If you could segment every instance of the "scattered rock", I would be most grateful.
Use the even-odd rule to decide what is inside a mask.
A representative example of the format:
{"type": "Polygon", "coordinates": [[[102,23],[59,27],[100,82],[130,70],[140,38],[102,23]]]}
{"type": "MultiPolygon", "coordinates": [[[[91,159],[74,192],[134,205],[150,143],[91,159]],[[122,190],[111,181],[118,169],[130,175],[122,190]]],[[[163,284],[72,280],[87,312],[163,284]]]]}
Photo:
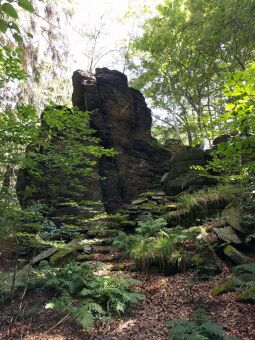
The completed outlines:
{"type": "Polygon", "coordinates": [[[139,205],[140,204],[148,201],[148,198],[144,197],[142,197],[138,199],[131,202],[132,205],[139,205]]]}
{"type": "Polygon", "coordinates": [[[231,245],[227,245],[223,250],[224,254],[227,258],[231,260],[231,262],[235,264],[236,265],[244,264],[250,262],[250,259],[241,252],[235,248],[231,245]]]}
{"type": "Polygon", "coordinates": [[[233,228],[229,226],[224,226],[226,227],[218,228],[213,228],[213,230],[218,236],[221,240],[228,242],[237,244],[241,244],[242,242],[242,241],[233,228]]]}
{"type": "Polygon", "coordinates": [[[90,254],[92,251],[92,247],[89,245],[85,245],[83,248],[83,252],[86,254],[90,254]]]}
{"type": "Polygon", "coordinates": [[[36,256],[32,259],[32,265],[33,265],[43,260],[45,260],[52,256],[53,254],[57,252],[57,248],[55,247],[51,247],[53,248],[50,248],[44,251],[36,256]]]}
{"type": "Polygon", "coordinates": [[[82,250],[84,246],[81,241],[77,240],[73,240],[67,244],[62,248],[57,250],[57,252],[51,256],[50,260],[50,264],[54,265],[71,261],[77,257],[78,251],[82,251],[82,250]]]}
{"type": "Polygon", "coordinates": [[[77,258],[78,261],[88,261],[93,260],[94,257],[93,254],[80,254],[82,255],[78,255],[77,258]]]}
{"type": "Polygon", "coordinates": [[[236,284],[234,279],[232,278],[228,280],[227,280],[223,283],[214,287],[213,287],[212,291],[213,295],[217,295],[216,296],[221,294],[233,291],[236,289],[236,284]]]}
{"type": "Polygon", "coordinates": [[[232,203],[228,204],[222,212],[222,217],[225,218],[228,224],[232,226],[231,227],[240,232],[243,232],[243,230],[240,225],[240,211],[237,203],[235,202],[230,202],[232,203]]]}

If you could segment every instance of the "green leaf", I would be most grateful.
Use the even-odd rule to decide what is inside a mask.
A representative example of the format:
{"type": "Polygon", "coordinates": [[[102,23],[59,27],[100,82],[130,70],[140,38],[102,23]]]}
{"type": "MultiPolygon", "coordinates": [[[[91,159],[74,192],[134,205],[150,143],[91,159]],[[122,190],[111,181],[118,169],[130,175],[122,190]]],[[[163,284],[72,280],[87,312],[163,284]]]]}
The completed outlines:
{"type": "Polygon", "coordinates": [[[16,32],[20,33],[20,30],[17,24],[13,22],[10,22],[9,24],[9,28],[11,28],[13,30],[18,31],[16,32]]]}
{"type": "Polygon", "coordinates": [[[231,111],[235,106],[235,104],[230,103],[228,104],[227,104],[225,108],[227,112],[228,111],[231,111]]]}
{"type": "Polygon", "coordinates": [[[23,39],[21,35],[17,33],[14,33],[13,36],[16,42],[21,43],[23,42],[23,39]]]}
{"type": "Polygon", "coordinates": [[[35,11],[33,6],[30,1],[26,0],[19,0],[18,3],[18,5],[24,9],[25,10],[31,12],[29,13],[33,13],[35,11]]]}
{"type": "Polygon", "coordinates": [[[0,19],[0,30],[2,33],[6,33],[7,29],[8,29],[8,25],[4,20],[0,19]]]}
{"type": "Polygon", "coordinates": [[[16,10],[12,5],[8,3],[5,3],[2,5],[0,10],[3,12],[7,15],[15,19],[18,19],[18,15],[16,10]]]}

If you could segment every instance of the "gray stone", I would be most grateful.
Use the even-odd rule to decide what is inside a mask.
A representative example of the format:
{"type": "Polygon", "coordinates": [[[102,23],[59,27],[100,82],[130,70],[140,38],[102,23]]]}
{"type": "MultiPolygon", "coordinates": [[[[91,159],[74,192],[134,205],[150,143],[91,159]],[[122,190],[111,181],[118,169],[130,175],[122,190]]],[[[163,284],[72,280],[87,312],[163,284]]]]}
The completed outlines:
{"type": "Polygon", "coordinates": [[[139,205],[140,204],[148,201],[148,198],[144,197],[145,198],[140,198],[135,200],[130,203],[133,205],[139,205]]]}
{"type": "Polygon", "coordinates": [[[248,257],[246,256],[241,252],[234,247],[230,245],[227,245],[223,250],[224,254],[227,258],[231,260],[231,262],[235,264],[235,265],[239,265],[244,264],[250,262],[248,257]]]}
{"type": "Polygon", "coordinates": [[[52,256],[53,254],[57,252],[57,248],[55,247],[51,247],[53,248],[50,248],[44,251],[36,256],[32,259],[32,265],[37,263],[43,260],[45,260],[52,256]]]}
{"type": "Polygon", "coordinates": [[[213,228],[214,231],[218,236],[221,240],[232,243],[238,244],[242,243],[242,241],[233,228],[229,226],[224,226],[226,227],[218,228],[213,228]]]}
{"type": "Polygon", "coordinates": [[[92,247],[89,245],[85,245],[83,248],[83,252],[86,254],[90,254],[92,251],[92,247]]]}
{"type": "Polygon", "coordinates": [[[237,203],[235,202],[231,202],[230,204],[226,206],[226,207],[222,212],[222,216],[227,222],[231,227],[240,232],[243,232],[243,229],[240,224],[240,211],[237,203]]]}

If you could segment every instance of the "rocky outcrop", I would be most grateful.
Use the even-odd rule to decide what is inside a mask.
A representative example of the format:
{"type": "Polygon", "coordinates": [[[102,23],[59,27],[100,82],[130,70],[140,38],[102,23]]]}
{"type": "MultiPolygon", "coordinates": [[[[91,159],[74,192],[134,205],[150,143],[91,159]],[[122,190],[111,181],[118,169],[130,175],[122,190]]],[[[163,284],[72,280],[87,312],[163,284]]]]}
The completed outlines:
{"type": "Polygon", "coordinates": [[[178,150],[175,154],[174,152],[168,164],[168,171],[162,176],[161,181],[164,191],[169,195],[175,195],[185,190],[192,191],[199,189],[204,186],[213,185],[217,183],[216,179],[211,176],[202,175],[197,171],[196,167],[201,167],[205,166],[206,162],[206,156],[204,151],[198,148],[194,148],[188,147],[183,146],[183,148],[178,150]]]}
{"type": "Polygon", "coordinates": [[[139,193],[157,188],[160,184],[160,179],[166,169],[166,162],[171,158],[171,151],[158,146],[155,139],[151,135],[151,124],[152,122],[151,113],[146,104],[143,95],[138,91],[129,87],[126,76],[118,71],[112,71],[105,68],[101,69],[96,69],[95,75],[89,74],[82,71],[76,71],[73,76],[73,104],[81,110],[87,110],[93,112],[91,119],[91,127],[95,129],[102,142],[102,145],[107,148],[112,148],[118,152],[117,156],[113,158],[104,158],[100,160],[99,167],[99,173],[104,179],[101,184],[103,199],[107,212],[115,212],[122,206],[137,197],[139,193]]]}
{"type": "MultiPolygon", "coordinates": [[[[60,169],[52,175],[50,167],[46,164],[41,164],[44,173],[39,182],[35,180],[24,170],[19,173],[17,186],[18,196],[22,205],[26,206],[32,201],[50,202],[51,206],[58,202],[58,210],[54,212],[57,218],[63,214],[72,216],[77,215],[84,217],[90,217],[83,207],[65,206],[62,202],[75,201],[95,200],[103,201],[105,209],[108,213],[113,213],[124,207],[144,192],[158,192],[164,189],[168,195],[174,195],[184,190],[197,189],[209,183],[208,178],[201,177],[190,167],[194,165],[205,165],[205,153],[201,149],[186,147],[178,140],[169,140],[162,148],[151,135],[151,126],[152,122],[151,113],[141,92],[128,86],[127,77],[120,72],[101,67],[93,74],[77,70],[73,75],[73,93],[72,97],[73,105],[82,111],[91,111],[90,127],[95,130],[96,136],[100,138],[102,144],[105,148],[114,149],[118,154],[114,157],[102,157],[98,162],[96,169],[97,174],[101,176],[101,180],[87,177],[78,178],[80,189],[67,197],[62,196],[73,183],[73,179],[63,175],[60,169]],[[28,187],[36,188],[27,200],[25,193],[28,187]],[[54,189],[51,188],[54,181],[54,189]]],[[[43,155],[44,150],[36,150],[43,155]]],[[[56,138],[56,143],[60,142],[56,138]]]]}

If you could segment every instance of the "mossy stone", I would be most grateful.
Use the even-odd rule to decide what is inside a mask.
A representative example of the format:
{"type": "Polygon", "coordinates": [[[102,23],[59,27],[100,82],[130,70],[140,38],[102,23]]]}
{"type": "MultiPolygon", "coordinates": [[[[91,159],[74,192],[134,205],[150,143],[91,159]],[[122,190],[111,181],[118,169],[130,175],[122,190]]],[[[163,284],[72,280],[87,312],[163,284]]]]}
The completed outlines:
{"type": "Polygon", "coordinates": [[[106,230],[101,230],[98,234],[97,236],[100,237],[104,238],[105,237],[111,237],[116,236],[119,232],[121,230],[113,229],[104,229],[106,230]]]}
{"type": "Polygon", "coordinates": [[[176,211],[177,209],[177,204],[173,203],[169,204],[168,205],[167,203],[166,208],[171,211],[176,211]]]}
{"type": "Polygon", "coordinates": [[[154,195],[156,193],[152,192],[144,192],[146,193],[142,193],[138,196],[141,197],[150,197],[154,195]]]}
{"type": "Polygon", "coordinates": [[[74,247],[64,247],[66,248],[59,249],[50,259],[50,264],[53,265],[64,263],[68,262],[76,258],[77,253],[77,249],[74,247]]]}
{"type": "Polygon", "coordinates": [[[58,250],[50,259],[50,264],[54,265],[62,263],[68,262],[76,258],[77,254],[78,251],[83,249],[84,245],[81,241],[77,240],[74,240],[66,244],[64,248],[58,249],[58,250]]]}
{"type": "Polygon", "coordinates": [[[109,267],[110,272],[111,271],[123,271],[127,269],[127,265],[125,264],[115,264],[109,267]]]}
{"type": "Polygon", "coordinates": [[[242,242],[242,241],[233,228],[229,226],[223,226],[225,227],[217,228],[213,228],[213,231],[217,234],[220,239],[224,241],[233,243],[237,244],[241,244],[242,242]]]}
{"type": "Polygon", "coordinates": [[[138,225],[137,224],[135,221],[129,220],[125,220],[123,221],[119,224],[123,227],[127,227],[134,228],[138,225]]]}
{"type": "Polygon", "coordinates": [[[89,261],[94,259],[94,255],[92,254],[80,254],[82,255],[78,255],[77,258],[78,261],[89,261]]]}
{"type": "Polygon", "coordinates": [[[200,265],[204,264],[205,260],[202,255],[197,253],[198,254],[194,254],[192,257],[192,260],[196,267],[200,266],[200,265]]]}
{"type": "Polygon", "coordinates": [[[140,197],[142,198],[139,198],[131,202],[132,205],[139,205],[143,203],[148,201],[148,198],[144,197],[140,197]]]}
{"type": "Polygon", "coordinates": [[[249,258],[247,257],[246,256],[231,245],[227,245],[223,250],[224,253],[226,257],[230,259],[233,263],[238,265],[240,264],[244,264],[249,262],[249,258]]]}
{"type": "Polygon", "coordinates": [[[236,287],[235,281],[234,279],[230,279],[228,280],[227,280],[223,283],[214,287],[212,290],[212,294],[216,296],[221,294],[233,291],[235,291],[236,287]]]}
{"type": "MultiPolygon", "coordinates": [[[[246,289],[240,293],[235,297],[235,301],[240,302],[250,302],[254,303],[255,301],[255,286],[254,286],[246,289]]],[[[255,281],[254,284],[255,285],[255,281]]]]}

